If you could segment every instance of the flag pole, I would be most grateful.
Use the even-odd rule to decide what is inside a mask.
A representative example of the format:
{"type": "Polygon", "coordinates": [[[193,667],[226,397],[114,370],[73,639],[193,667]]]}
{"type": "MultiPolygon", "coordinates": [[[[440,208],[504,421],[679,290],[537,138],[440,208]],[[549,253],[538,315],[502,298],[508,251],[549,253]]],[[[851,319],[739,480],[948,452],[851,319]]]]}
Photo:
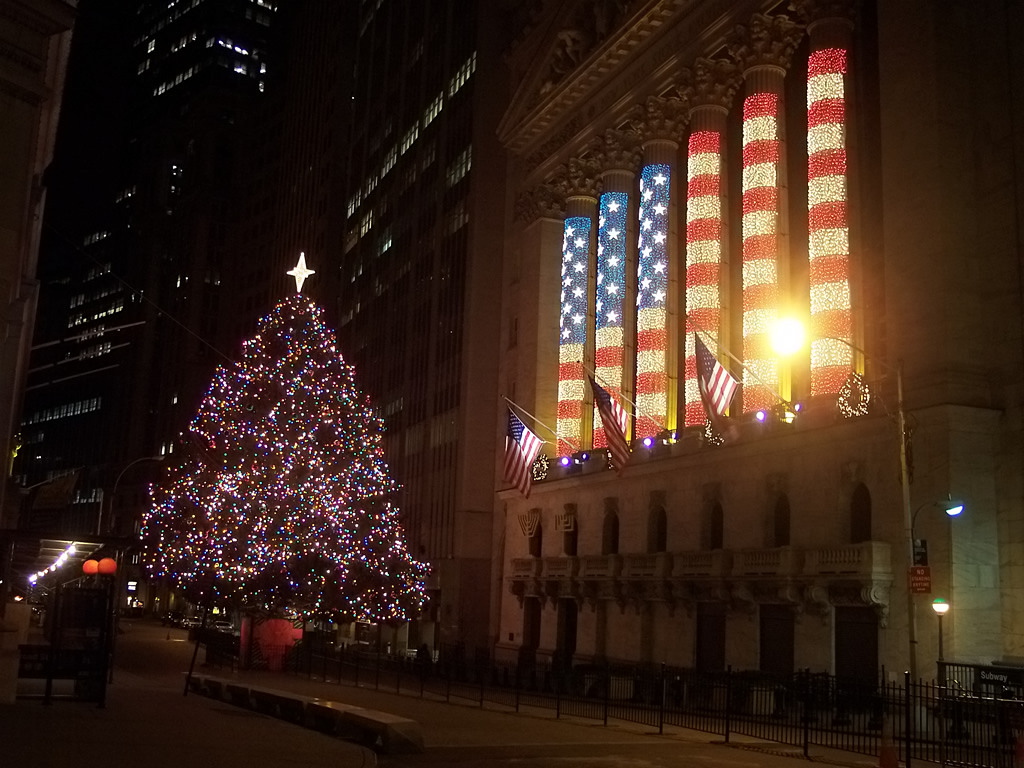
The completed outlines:
{"type": "MultiPolygon", "coordinates": [[[[512,407],[531,419],[536,425],[540,425],[553,435],[558,439],[557,432],[550,427],[534,415],[521,406],[502,394],[499,396],[512,407]]],[[[545,440],[544,443],[551,445],[553,444],[557,446],[557,443],[545,440]]],[[[574,442],[563,437],[562,439],[571,444],[574,442]]],[[[579,450],[578,444],[575,449],[579,450]]]]}
{"type": "MultiPolygon", "coordinates": [[[[637,403],[627,397],[620,390],[617,395],[631,405],[634,411],[634,416],[639,415],[649,419],[661,428],[661,430],[668,430],[667,426],[651,415],[645,412],[639,407],[637,403]]],[[[587,368],[586,370],[594,377],[596,381],[607,389],[614,389],[611,385],[600,377],[595,370],[587,368]]]]}
{"type": "Polygon", "coordinates": [[[703,328],[686,313],[685,315],[687,326],[692,327],[695,334],[699,332],[703,334],[712,341],[716,349],[724,353],[744,371],[748,373],[757,383],[764,387],[783,404],[788,405],[792,405],[791,401],[784,397],[770,385],[761,379],[738,358],[730,352],[728,348],[721,344],[715,335],[703,328]]]}

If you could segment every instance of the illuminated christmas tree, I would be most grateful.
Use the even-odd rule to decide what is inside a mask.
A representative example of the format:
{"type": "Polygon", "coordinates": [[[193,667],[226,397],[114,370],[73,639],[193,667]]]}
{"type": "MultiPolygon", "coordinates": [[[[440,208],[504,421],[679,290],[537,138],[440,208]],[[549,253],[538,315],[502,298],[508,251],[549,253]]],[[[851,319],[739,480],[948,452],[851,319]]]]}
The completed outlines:
{"type": "MultiPolygon", "coordinates": [[[[413,616],[424,604],[426,566],[410,557],[396,511],[387,498],[396,488],[382,455],[382,423],[355,387],[352,367],[344,362],[316,304],[296,292],[261,320],[258,334],[245,343],[240,363],[219,368],[182,444],[181,457],[154,493],[141,533],[145,562],[153,576],[165,577],[197,604],[239,606],[275,614],[326,615],[366,621],[402,620],[413,616]]],[[[293,271],[299,291],[308,274],[303,257],[293,271]]]]}

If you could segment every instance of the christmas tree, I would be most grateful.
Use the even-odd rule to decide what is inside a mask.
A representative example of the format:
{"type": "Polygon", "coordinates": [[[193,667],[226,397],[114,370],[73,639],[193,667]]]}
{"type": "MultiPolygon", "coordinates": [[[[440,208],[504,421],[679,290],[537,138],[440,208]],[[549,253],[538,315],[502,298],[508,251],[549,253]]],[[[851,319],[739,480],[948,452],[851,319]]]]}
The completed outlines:
{"type": "MultiPolygon", "coordinates": [[[[344,362],[316,304],[297,291],[261,320],[257,335],[245,343],[240,363],[219,368],[182,442],[181,459],[169,469],[164,483],[154,489],[141,532],[145,562],[152,576],[165,577],[195,603],[249,608],[273,614],[325,615],[365,621],[407,620],[424,605],[426,566],[410,557],[395,508],[388,499],[396,489],[380,448],[383,424],[355,387],[353,367],[344,362]]],[[[308,271],[303,256],[293,273],[299,292],[308,271]]]]}

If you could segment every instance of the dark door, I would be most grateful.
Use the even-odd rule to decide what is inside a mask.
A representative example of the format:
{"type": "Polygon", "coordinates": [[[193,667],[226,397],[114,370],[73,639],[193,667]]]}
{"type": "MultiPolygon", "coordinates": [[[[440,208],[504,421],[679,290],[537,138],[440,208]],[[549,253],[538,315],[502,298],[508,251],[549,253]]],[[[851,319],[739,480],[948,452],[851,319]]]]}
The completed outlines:
{"type": "Polygon", "coordinates": [[[835,608],[835,673],[837,678],[876,681],[878,673],[878,618],[874,610],[868,607],[840,606],[835,608]]]}
{"type": "Polygon", "coordinates": [[[760,669],[764,672],[783,675],[793,674],[794,669],[794,623],[792,610],[784,605],[761,605],[760,610],[760,669]]]}
{"type": "Polygon", "coordinates": [[[696,651],[695,668],[700,671],[723,671],[725,667],[725,605],[720,603],[698,603],[697,608],[696,639],[696,651]]]}

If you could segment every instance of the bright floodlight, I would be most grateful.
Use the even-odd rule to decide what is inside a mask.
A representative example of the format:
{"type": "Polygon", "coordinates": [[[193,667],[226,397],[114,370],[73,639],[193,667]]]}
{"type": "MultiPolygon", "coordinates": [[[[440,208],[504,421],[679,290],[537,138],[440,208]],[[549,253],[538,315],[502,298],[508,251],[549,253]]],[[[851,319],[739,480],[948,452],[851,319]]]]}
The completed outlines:
{"type": "Polygon", "coordinates": [[[770,339],[772,348],[779,356],[788,356],[794,354],[804,347],[805,333],[803,325],[796,318],[780,318],[773,323],[770,329],[770,339]]]}
{"type": "Polygon", "coordinates": [[[959,502],[949,502],[945,508],[945,512],[948,516],[953,517],[960,515],[964,509],[964,504],[959,502]]]}

